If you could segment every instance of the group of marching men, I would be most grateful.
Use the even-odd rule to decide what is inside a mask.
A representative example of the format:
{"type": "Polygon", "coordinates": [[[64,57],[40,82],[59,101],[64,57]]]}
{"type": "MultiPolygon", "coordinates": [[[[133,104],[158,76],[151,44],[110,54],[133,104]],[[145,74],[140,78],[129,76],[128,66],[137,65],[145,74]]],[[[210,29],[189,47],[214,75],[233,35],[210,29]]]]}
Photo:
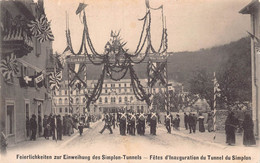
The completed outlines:
{"type": "MultiPolygon", "coordinates": [[[[136,135],[136,131],[138,135],[144,135],[145,133],[146,126],[150,126],[150,134],[152,135],[156,135],[156,130],[158,122],[160,123],[159,115],[156,112],[152,111],[150,113],[146,114],[142,112],[138,113],[130,112],[126,113],[123,111],[116,113],[112,113],[114,114],[109,113],[105,114],[103,120],[104,122],[105,120],[105,124],[103,128],[100,132],[102,134],[106,128],[110,131],[110,134],[113,134],[112,127],[111,129],[112,125],[115,130],[115,126],[119,126],[120,135],[125,135],[127,134],[132,135],[136,135]]],[[[171,126],[175,126],[176,129],[179,128],[180,119],[178,115],[177,116],[173,121],[173,117],[168,111],[165,116],[165,125],[168,133],[171,133],[171,126]]]]}

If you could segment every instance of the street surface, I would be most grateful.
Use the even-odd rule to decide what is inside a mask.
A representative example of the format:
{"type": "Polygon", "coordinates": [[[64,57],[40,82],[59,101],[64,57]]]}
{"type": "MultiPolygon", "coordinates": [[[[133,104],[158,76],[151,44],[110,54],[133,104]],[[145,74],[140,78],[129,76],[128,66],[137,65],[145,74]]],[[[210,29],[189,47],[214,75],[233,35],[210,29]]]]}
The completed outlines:
{"type": "MultiPolygon", "coordinates": [[[[113,130],[113,134],[109,134],[109,130],[105,130],[103,134],[98,133],[103,128],[104,122],[98,121],[89,129],[85,129],[83,135],[81,136],[77,133],[71,137],[65,136],[63,141],[43,140],[38,143],[34,142],[19,146],[9,150],[8,155],[9,160],[18,160],[22,163],[35,162],[32,160],[24,159],[20,159],[20,155],[22,157],[30,154],[34,155],[37,154],[41,155],[52,156],[52,159],[46,160],[41,160],[44,162],[91,162],[111,162],[111,161],[120,163],[125,162],[129,163],[134,162],[179,162],[179,160],[169,160],[169,158],[175,159],[172,156],[180,156],[184,157],[187,156],[191,158],[191,160],[182,160],[182,162],[202,162],[202,160],[196,160],[203,155],[207,160],[203,161],[206,162],[210,159],[212,160],[221,159],[215,162],[222,162],[227,155],[232,158],[233,154],[236,161],[244,159],[243,163],[250,157],[251,161],[256,159],[257,152],[256,147],[225,146],[221,145],[218,146],[210,143],[204,143],[195,141],[191,139],[174,134],[179,131],[173,131],[172,134],[168,134],[164,126],[160,123],[157,129],[157,135],[153,136],[149,134],[149,129],[147,126],[145,136],[138,136],[140,135],[132,136],[128,135],[124,136],[120,136],[118,126],[113,130]],[[73,159],[74,156],[82,157],[79,159],[73,159]],[[54,156],[58,156],[58,160],[54,159],[54,156]]],[[[224,161],[228,163],[233,161],[224,161]]]]}

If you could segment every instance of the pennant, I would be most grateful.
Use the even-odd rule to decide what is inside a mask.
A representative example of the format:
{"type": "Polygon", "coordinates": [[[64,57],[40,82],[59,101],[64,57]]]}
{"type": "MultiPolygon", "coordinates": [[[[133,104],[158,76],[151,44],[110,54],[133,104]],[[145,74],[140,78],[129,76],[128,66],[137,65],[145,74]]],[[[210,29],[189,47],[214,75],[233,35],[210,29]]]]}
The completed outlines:
{"type": "Polygon", "coordinates": [[[80,3],[76,11],[76,15],[78,15],[83,9],[84,11],[84,9],[87,5],[88,4],[80,3]]]}

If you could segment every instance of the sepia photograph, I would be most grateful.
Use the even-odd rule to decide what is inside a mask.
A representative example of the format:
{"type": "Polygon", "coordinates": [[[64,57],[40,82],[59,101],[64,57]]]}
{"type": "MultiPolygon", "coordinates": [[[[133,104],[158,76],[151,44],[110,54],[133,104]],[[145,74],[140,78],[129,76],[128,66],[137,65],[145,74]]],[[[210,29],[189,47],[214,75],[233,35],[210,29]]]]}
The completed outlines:
{"type": "Polygon", "coordinates": [[[153,163],[182,162],[193,163],[227,162],[260,163],[260,149],[259,145],[260,131],[260,24],[260,0],[0,0],[0,163],[84,163],[88,162],[101,163],[153,163]]]}

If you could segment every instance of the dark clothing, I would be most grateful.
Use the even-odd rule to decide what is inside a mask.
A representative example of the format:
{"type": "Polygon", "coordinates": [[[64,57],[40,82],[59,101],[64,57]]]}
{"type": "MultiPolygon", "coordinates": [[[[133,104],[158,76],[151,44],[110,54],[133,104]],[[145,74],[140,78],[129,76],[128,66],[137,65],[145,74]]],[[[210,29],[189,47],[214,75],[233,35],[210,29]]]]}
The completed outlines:
{"type": "Polygon", "coordinates": [[[177,130],[179,130],[180,123],[180,119],[181,118],[177,117],[174,119],[174,128],[177,130]]]}
{"type": "Polygon", "coordinates": [[[156,114],[151,114],[150,121],[150,134],[155,135],[156,135],[156,130],[157,122],[158,118],[157,118],[156,114]]]}
{"type": "Polygon", "coordinates": [[[134,115],[130,115],[129,124],[130,122],[129,129],[129,134],[131,135],[135,135],[135,131],[136,127],[135,129],[136,121],[136,117],[134,115]]]}
{"type": "Polygon", "coordinates": [[[119,121],[120,123],[119,122],[120,135],[126,135],[126,117],[122,118],[122,115],[119,121]]]}
{"type": "Polygon", "coordinates": [[[62,132],[63,128],[61,119],[59,118],[57,118],[57,140],[62,140],[62,132]]]}
{"type": "Polygon", "coordinates": [[[225,122],[225,126],[226,138],[226,143],[230,145],[235,144],[235,134],[237,127],[238,124],[238,120],[233,114],[229,114],[225,122]]]}
{"type": "Polygon", "coordinates": [[[199,131],[201,132],[205,132],[204,122],[204,118],[205,117],[201,116],[198,118],[199,124],[199,131]]]}
{"type": "Polygon", "coordinates": [[[254,125],[252,120],[250,116],[249,115],[247,116],[246,114],[244,121],[242,125],[244,131],[243,138],[243,144],[247,146],[248,145],[256,145],[256,141],[254,135],[254,125]]]}
{"type": "Polygon", "coordinates": [[[78,127],[80,134],[81,136],[83,132],[83,126],[84,128],[83,124],[80,124],[78,127]]]}
{"type": "Polygon", "coordinates": [[[103,128],[100,132],[102,134],[106,128],[107,129],[111,132],[109,133],[112,134],[113,133],[111,128],[112,122],[112,117],[108,115],[107,114],[103,120],[104,122],[105,120],[105,124],[103,128]]]}
{"type": "Polygon", "coordinates": [[[44,118],[43,121],[44,135],[44,136],[46,139],[49,138],[49,134],[50,126],[48,123],[48,119],[46,118],[44,118]]]}
{"type": "Polygon", "coordinates": [[[188,122],[190,133],[195,132],[194,127],[194,123],[195,125],[194,119],[192,115],[189,115],[188,118],[188,122]]]}
{"type": "Polygon", "coordinates": [[[30,120],[30,124],[31,136],[30,140],[36,140],[37,125],[37,123],[35,119],[36,118],[31,118],[30,120]]]}
{"type": "Polygon", "coordinates": [[[188,115],[185,114],[184,119],[185,129],[188,130],[188,117],[189,119],[188,115]]]}
{"type": "Polygon", "coordinates": [[[138,123],[139,133],[140,135],[144,135],[145,133],[145,118],[144,114],[140,114],[138,117],[138,123]]]}
{"type": "Polygon", "coordinates": [[[173,116],[170,114],[166,114],[165,117],[165,125],[168,133],[171,133],[171,125],[173,121],[173,116]]]}

